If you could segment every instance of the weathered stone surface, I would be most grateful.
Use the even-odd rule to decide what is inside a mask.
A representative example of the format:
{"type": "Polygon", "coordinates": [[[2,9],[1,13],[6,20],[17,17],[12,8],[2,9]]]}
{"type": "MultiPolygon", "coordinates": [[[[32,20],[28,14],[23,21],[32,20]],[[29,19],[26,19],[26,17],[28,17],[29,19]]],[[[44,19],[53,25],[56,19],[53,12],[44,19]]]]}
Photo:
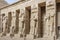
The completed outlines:
{"type": "MultiPolygon", "coordinates": [[[[8,3],[4,0],[0,0],[0,9],[8,5],[8,3]]],[[[1,21],[2,21],[1,18],[1,13],[0,15],[0,32],[2,31],[2,27],[1,24],[2,26],[1,21]]]]}
{"type": "Polygon", "coordinates": [[[0,34],[0,40],[57,40],[56,37],[57,39],[56,28],[57,30],[56,25],[56,2],[57,4],[56,0],[32,0],[26,1],[28,0],[24,1],[20,1],[16,3],[3,8],[0,10],[1,11],[2,23],[2,28],[3,28],[1,33],[0,34]],[[9,33],[6,32],[9,31],[9,33]],[[8,23],[7,21],[8,19],[8,23]]]}

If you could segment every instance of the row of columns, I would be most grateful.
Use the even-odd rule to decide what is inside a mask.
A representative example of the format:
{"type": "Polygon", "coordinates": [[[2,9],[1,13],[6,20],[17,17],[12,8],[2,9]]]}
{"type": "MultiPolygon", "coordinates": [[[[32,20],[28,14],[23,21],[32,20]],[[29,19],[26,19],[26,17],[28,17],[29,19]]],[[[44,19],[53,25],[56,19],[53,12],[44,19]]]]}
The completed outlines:
{"type": "MultiPolygon", "coordinates": [[[[21,36],[24,35],[24,34],[27,35],[27,34],[30,34],[33,35],[34,37],[42,37],[43,35],[44,34],[45,37],[53,33],[52,32],[55,32],[55,11],[56,11],[56,8],[55,8],[56,6],[55,6],[56,4],[52,5],[52,7],[50,6],[50,7],[49,6],[51,4],[47,5],[48,2],[46,2],[46,15],[45,15],[45,22],[46,23],[44,27],[46,27],[46,29],[44,29],[46,33],[46,34],[43,33],[44,31],[43,32],[41,28],[42,26],[41,26],[41,21],[42,19],[41,18],[42,16],[41,15],[42,13],[41,13],[41,7],[38,6],[37,4],[31,6],[31,9],[30,10],[31,10],[31,13],[30,13],[31,14],[31,18],[30,18],[30,28],[29,28],[29,17],[28,16],[29,15],[27,11],[27,9],[24,15],[22,22],[21,23],[22,24],[22,29],[20,34],[21,34],[21,36]],[[51,9],[53,9],[52,11],[51,9]],[[51,15],[53,15],[51,16],[51,15]],[[51,7],[51,8],[50,7],[51,7]]],[[[13,13],[17,15],[14,15],[12,14],[12,19],[9,19],[9,17],[8,18],[9,19],[8,22],[9,25],[8,25],[8,29],[9,29],[9,26],[12,27],[10,28],[10,33],[15,34],[15,33],[18,33],[20,29],[19,26],[20,25],[19,21],[21,21],[19,20],[19,14],[18,13],[20,13],[20,10],[19,11],[16,11],[17,13],[13,13]],[[10,23],[10,22],[12,22],[10,23]],[[10,21],[9,20],[10,20],[10,21]]],[[[53,1],[55,3],[55,1],[53,1]]],[[[5,29],[2,29],[5,30],[5,29]]],[[[53,36],[51,35],[51,36],[53,36]]],[[[7,21],[7,20],[6,21],[7,21]]],[[[5,31],[4,32],[5,32],[5,31]]]]}

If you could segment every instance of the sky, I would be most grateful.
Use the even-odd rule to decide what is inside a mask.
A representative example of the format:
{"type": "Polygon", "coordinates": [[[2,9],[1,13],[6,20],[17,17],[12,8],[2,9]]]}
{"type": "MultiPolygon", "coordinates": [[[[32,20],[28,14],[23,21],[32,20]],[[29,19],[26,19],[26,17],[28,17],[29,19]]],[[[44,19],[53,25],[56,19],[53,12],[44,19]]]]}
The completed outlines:
{"type": "Polygon", "coordinates": [[[4,0],[6,1],[10,4],[11,4],[18,1],[19,0],[4,0]]]}

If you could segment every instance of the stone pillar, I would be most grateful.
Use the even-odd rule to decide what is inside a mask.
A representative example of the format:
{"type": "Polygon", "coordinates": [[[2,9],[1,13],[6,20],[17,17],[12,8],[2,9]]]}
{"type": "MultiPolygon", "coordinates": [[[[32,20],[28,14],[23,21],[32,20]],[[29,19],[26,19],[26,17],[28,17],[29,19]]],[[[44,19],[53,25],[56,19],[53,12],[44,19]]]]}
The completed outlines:
{"type": "Polygon", "coordinates": [[[25,26],[25,22],[24,21],[25,17],[24,19],[25,10],[23,9],[20,10],[19,19],[19,31],[20,37],[23,37],[24,35],[25,28],[24,30],[25,26]]]}
{"type": "Polygon", "coordinates": [[[29,34],[30,30],[29,29],[29,13],[25,8],[25,15],[23,19],[24,19],[24,33],[25,35],[29,34]]]}
{"type": "Polygon", "coordinates": [[[41,18],[39,17],[40,15],[39,16],[40,12],[39,10],[40,10],[38,6],[38,4],[35,4],[31,6],[31,25],[30,34],[33,35],[33,38],[37,38],[37,37],[41,36],[40,33],[40,25],[41,27],[40,23],[39,23],[41,18]]]}
{"type": "Polygon", "coordinates": [[[15,33],[17,34],[19,31],[19,18],[20,10],[18,10],[20,9],[16,10],[16,15],[15,26],[15,33]]]}
{"type": "Polygon", "coordinates": [[[14,35],[15,26],[16,14],[15,12],[12,12],[12,18],[11,22],[10,33],[10,37],[13,37],[14,35]]]}
{"type": "Polygon", "coordinates": [[[12,13],[10,11],[8,14],[7,25],[7,33],[10,33],[11,22],[12,18],[12,13]]]}
{"type": "Polygon", "coordinates": [[[3,31],[1,36],[6,36],[7,32],[6,34],[7,30],[7,17],[5,15],[2,20],[4,20],[2,22],[3,26],[1,27],[3,27],[3,31]]]}
{"type": "Polygon", "coordinates": [[[47,34],[45,35],[50,36],[55,36],[56,34],[56,0],[46,0],[46,24],[47,24],[46,26],[47,30],[47,34]],[[47,20],[48,20],[48,21],[47,22],[47,20]],[[52,28],[53,28],[53,29],[52,30],[52,28]],[[49,30],[49,31],[48,32],[48,30],[49,30]]]}

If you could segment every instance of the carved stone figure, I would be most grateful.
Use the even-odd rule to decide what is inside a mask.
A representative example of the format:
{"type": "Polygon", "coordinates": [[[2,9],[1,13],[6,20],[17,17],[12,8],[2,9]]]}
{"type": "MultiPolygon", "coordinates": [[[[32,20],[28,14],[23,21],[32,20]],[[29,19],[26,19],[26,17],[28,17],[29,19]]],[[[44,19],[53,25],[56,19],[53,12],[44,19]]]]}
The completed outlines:
{"type": "Polygon", "coordinates": [[[2,36],[0,37],[5,36],[6,36],[7,30],[8,32],[7,27],[8,29],[7,24],[7,20],[6,18],[5,26],[6,27],[2,29],[5,31],[2,32],[2,36]]]}
{"type": "Polygon", "coordinates": [[[54,16],[52,16],[51,19],[50,23],[51,22],[50,24],[52,25],[50,25],[51,29],[50,28],[51,32],[51,36],[53,34],[54,30],[54,16]]]}
{"type": "Polygon", "coordinates": [[[24,27],[24,21],[22,21],[22,28],[21,32],[20,37],[23,37],[23,33],[24,29],[23,31],[24,27]]]}
{"type": "Polygon", "coordinates": [[[45,34],[46,32],[45,36],[48,36],[49,34],[49,19],[47,18],[45,19],[46,23],[46,31],[45,34]]]}
{"type": "Polygon", "coordinates": [[[38,37],[38,33],[37,29],[38,31],[37,26],[37,19],[34,19],[34,23],[35,21],[34,26],[34,38],[38,37]]]}

